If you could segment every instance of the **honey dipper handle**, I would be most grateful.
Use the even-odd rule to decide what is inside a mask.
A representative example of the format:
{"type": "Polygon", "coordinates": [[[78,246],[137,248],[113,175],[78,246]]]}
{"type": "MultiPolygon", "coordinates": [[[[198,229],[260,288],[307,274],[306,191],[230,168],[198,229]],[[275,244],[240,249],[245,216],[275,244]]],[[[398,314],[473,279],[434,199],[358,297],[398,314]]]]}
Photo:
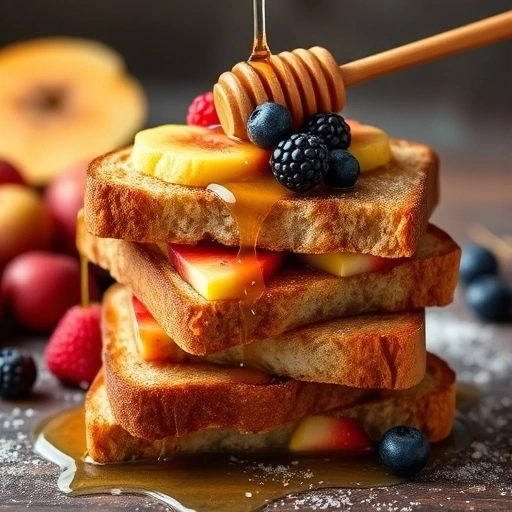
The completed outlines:
{"type": "Polygon", "coordinates": [[[502,40],[512,36],[512,10],[495,16],[415,42],[371,56],[339,66],[345,86],[349,86],[418,64],[502,40]]]}

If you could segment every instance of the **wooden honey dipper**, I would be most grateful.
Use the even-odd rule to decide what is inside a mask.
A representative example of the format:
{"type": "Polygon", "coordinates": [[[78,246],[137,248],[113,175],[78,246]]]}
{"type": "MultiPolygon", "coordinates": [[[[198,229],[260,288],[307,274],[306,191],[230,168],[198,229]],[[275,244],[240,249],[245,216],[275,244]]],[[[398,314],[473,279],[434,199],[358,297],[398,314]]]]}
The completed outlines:
{"type": "Polygon", "coordinates": [[[214,101],[223,128],[226,134],[247,140],[246,123],[255,106],[268,101],[272,101],[287,106],[293,118],[295,129],[299,129],[305,119],[319,112],[339,111],[345,106],[345,87],[353,85],[401,69],[512,37],[512,10],[489,18],[387,51],[339,66],[329,52],[323,48],[299,49],[274,55],[269,54],[267,58],[238,63],[228,72],[222,73],[214,87],[214,101]]]}

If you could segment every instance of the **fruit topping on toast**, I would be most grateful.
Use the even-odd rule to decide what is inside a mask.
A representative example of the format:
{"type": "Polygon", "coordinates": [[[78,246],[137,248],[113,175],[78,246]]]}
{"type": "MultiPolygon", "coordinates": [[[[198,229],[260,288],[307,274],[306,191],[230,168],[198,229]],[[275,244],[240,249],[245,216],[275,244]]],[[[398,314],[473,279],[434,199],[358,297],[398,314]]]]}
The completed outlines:
{"type": "Polygon", "coordinates": [[[177,125],[165,125],[140,131],[136,136],[131,156],[134,167],[140,172],[175,184],[205,187],[212,182],[242,180],[267,172],[269,168],[269,153],[249,142],[240,141],[227,137],[220,128],[206,128],[197,126],[177,125]]]}
{"type": "Polygon", "coordinates": [[[388,135],[383,131],[375,127],[358,123],[352,126],[352,140],[349,149],[350,153],[356,158],[360,166],[361,172],[373,170],[380,167],[386,166],[390,161],[392,156],[390,142],[388,135]]]}
{"type": "Polygon", "coordinates": [[[186,121],[188,125],[202,126],[207,127],[221,124],[216,111],[213,100],[213,92],[207,92],[196,97],[191,104],[188,109],[186,121]]]}
{"type": "Polygon", "coordinates": [[[266,281],[279,270],[285,260],[285,253],[262,250],[257,250],[255,258],[245,258],[239,255],[239,249],[212,243],[205,243],[196,245],[174,244],[167,244],[170,262],[184,280],[207,300],[241,299],[251,294],[249,289],[255,284],[256,278],[259,274],[266,281]]]}
{"type": "Polygon", "coordinates": [[[298,194],[306,193],[322,184],[334,189],[350,189],[356,184],[360,173],[387,165],[391,159],[390,140],[383,130],[353,122],[353,134],[350,126],[342,116],[332,112],[316,114],[307,121],[300,132],[293,133],[292,116],[286,107],[274,102],[265,102],[255,108],[248,120],[247,131],[250,141],[244,141],[225,135],[221,127],[215,125],[217,119],[210,92],[196,97],[189,108],[186,125],[167,125],[144,130],[137,134],[131,156],[132,163],[139,172],[179,185],[206,187],[214,183],[247,182],[271,172],[282,186],[298,194]]]}

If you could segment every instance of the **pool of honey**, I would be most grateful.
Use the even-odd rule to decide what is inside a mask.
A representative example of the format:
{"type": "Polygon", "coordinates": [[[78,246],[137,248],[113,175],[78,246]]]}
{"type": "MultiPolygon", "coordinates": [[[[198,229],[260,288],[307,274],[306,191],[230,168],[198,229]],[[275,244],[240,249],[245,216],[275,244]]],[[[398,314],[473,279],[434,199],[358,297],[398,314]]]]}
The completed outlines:
{"type": "MultiPolygon", "coordinates": [[[[100,494],[141,494],[150,496],[172,507],[179,512],[211,512],[218,511],[245,512],[258,511],[272,501],[289,494],[330,487],[347,487],[351,488],[389,486],[404,481],[385,470],[375,453],[345,455],[331,454],[300,455],[288,452],[266,453],[222,453],[182,454],[165,461],[142,461],[99,465],[86,459],[84,408],[80,407],[53,416],[41,424],[35,432],[35,452],[58,465],[61,470],[58,485],[60,490],[71,495],[100,494]]],[[[468,446],[470,439],[469,431],[462,421],[457,420],[451,436],[442,442],[433,444],[430,466],[468,446]]]]}

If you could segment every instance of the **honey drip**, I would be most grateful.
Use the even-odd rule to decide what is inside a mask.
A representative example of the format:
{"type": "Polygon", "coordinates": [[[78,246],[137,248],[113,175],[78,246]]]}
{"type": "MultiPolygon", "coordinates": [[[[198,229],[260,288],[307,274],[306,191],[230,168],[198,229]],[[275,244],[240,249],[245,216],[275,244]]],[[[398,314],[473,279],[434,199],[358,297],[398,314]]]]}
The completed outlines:
{"type": "Polygon", "coordinates": [[[87,257],[80,253],[80,268],[81,274],[80,272],[81,282],[81,305],[84,309],[88,308],[90,298],[89,298],[88,275],[88,262],[87,257]]]}
{"type": "Polygon", "coordinates": [[[266,34],[266,23],[265,4],[265,0],[253,0],[254,31],[254,36],[253,49],[249,61],[267,60],[271,55],[271,53],[267,43],[266,34]]]}
{"type": "MultiPolygon", "coordinates": [[[[85,426],[84,409],[80,407],[55,415],[40,425],[35,433],[35,451],[44,458],[59,465],[61,469],[58,484],[60,490],[71,495],[100,494],[140,494],[150,496],[180,512],[195,510],[199,512],[248,512],[258,510],[265,505],[288,494],[330,487],[361,488],[396,485],[404,480],[386,472],[375,453],[341,456],[337,454],[313,455],[300,455],[287,452],[232,454],[228,453],[206,454],[181,454],[168,461],[158,461],[115,463],[100,465],[86,461],[85,426]]],[[[446,440],[432,445],[431,467],[450,455],[466,448],[471,440],[467,427],[457,419],[452,434],[446,440]]]]}
{"type": "Polygon", "coordinates": [[[253,307],[256,301],[263,294],[265,287],[261,267],[257,261],[256,250],[256,244],[258,235],[264,220],[274,204],[282,198],[292,196],[292,192],[281,186],[271,174],[265,174],[249,181],[215,184],[211,184],[207,188],[223,200],[238,226],[240,249],[238,255],[238,263],[254,270],[252,280],[245,289],[245,297],[240,301],[241,317],[241,332],[242,344],[248,340],[253,329],[255,320],[253,307]]]}

